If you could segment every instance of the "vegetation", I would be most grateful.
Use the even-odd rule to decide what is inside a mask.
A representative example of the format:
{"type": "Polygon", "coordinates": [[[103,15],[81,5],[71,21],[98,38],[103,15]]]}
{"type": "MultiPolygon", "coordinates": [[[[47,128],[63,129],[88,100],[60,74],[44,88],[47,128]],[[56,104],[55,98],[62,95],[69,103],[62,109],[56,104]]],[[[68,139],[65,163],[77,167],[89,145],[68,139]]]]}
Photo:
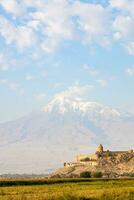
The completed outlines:
{"type": "Polygon", "coordinates": [[[129,173],[128,177],[129,176],[130,177],[134,177],[134,173],[129,173]]]}
{"type": "Polygon", "coordinates": [[[124,173],[123,176],[130,177],[134,177],[134,173],[132,172],[130,173],[124,173]]]}
{"type": "MultiPolygon", "coordinates": [[[[28,179],[18,180],[11,180],[12,186],[1,186],[0,189],[0,200],[54,200],[134,200],[134,179],[99,179],[94,179],[90,178],[82,179],[83,178],[77,179],[52,179],[48,180],[43,178],[41,179],[34,179],[26,180],[28,179]],[[18,184],[23,184],[22,183],[27,185],[20,185],[18,184]]],[[[2,180],[0,182],[4,182],[9,184],[10,180],[2,180]]]]}
{"type": "Polygon", "coordinates": [[[87,171],[83,172],[81,172],[80,175],[81,178],[91,178],[91,172],[87,171]]]}
{"type": "Polygon", "coordinates": [[[93,175],[94,178],[102,178],[103,175],[102,172],[94,172],[93,175]]]}
{"type": "Polygon", "coordinates": [[[81,178],[92,178],[90,177],[97,178],[102,178],[103,175],[102,172],[94,172],[92,173],[88,171],[83,171],[85,172],[81,172],[80,175],[81,178]]]}
{"type": "Polygon", "coordinates": [[[87,157],[86,158],[79,160],[82,161],[87,162],[91,160],[87,157]]]}

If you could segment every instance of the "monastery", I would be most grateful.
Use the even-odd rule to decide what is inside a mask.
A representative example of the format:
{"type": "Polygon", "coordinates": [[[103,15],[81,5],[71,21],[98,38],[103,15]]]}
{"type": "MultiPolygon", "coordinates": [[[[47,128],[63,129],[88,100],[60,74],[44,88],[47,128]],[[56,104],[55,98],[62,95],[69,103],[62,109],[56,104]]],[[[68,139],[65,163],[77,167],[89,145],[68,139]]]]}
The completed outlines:
{"type": "Polygon", "coordinates": [[[97,149],[97,151],[93,154],[81,155],[77,155],[75,158],[75,162],[68,162],[64,163],[64,167],[79,166],[88,165],[93,166],[97,166],[98,164],[99,158],[104,157],[112,156],[112,155],[116,156],[124,154],[133,154],[134,156],[134,152],[133,150],[127,151],[112,151],[106,150],[105,152],[102,144],[100,144],[97,149]]]}

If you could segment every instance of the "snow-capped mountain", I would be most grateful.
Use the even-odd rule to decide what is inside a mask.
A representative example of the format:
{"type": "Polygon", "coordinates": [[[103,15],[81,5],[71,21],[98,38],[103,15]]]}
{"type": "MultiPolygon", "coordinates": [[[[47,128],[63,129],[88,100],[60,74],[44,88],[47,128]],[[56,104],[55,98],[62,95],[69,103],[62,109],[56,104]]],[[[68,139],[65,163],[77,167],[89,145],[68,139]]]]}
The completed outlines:
{"type": "Polygon", "coordinates": [[[107,107],[95,102],[84,101],[80,99],[74,99],[58,96],[57,96],[41,110],[41,111],[29,114],[29,115],[14,121],[0,124],[0,146],[1,150],[0,157],[0,169],[1,173],[44,173],[51,169],[61,166],[64,161],[72,160],[75,154],[83,153],[87,153],[95,150],[96,146],[100,143],[103,143],[106,148],[123,149],[133,149],[133,144],[134,136],[133,132],[134,128],[134,115],[120,111],[119,110],[107,107]]]}
{"type": "Polygon", "coordinates": [[[53,112],[60,113],[58,114],[72,113],[72,112],[75,113],[79,114],[83,116],[87,116],[91,119],[95,117],[99,118],[112,119],[110,120],[121,117],[121,113],[115,109],[107,107],[95,102],[92,102],[84,101],[80,99],[71,99],[64,97],[58,97],[60,96],[56,97],[44,108],[44,112],[49,112],[47,113],[53,112]]]}

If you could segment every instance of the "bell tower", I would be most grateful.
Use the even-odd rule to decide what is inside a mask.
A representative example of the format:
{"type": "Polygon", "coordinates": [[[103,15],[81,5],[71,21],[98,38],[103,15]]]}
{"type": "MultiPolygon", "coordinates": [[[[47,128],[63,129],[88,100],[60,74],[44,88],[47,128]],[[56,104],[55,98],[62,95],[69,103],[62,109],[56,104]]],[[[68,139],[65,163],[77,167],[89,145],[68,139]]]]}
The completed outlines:
{"type": "Polygon", "coordinates": [[[97,149],[97,152],[102,153],[103,153],[103,148],[102,144],[100,144],[97,149]]]}

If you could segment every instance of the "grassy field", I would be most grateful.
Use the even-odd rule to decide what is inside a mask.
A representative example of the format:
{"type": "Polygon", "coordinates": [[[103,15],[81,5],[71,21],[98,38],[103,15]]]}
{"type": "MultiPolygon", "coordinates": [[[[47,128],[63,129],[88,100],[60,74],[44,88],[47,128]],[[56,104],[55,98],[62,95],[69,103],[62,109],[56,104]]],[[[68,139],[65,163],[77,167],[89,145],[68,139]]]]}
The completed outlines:
{"type": "Polygon", "coordinates": [[[44,179],[33,179],[31,180],[23,179],[21,180],[1,180],[0,183],[0,200],[134,200],[134,179],[111,180],[99,179],[52,179],[48,180],[44,179]]]}

